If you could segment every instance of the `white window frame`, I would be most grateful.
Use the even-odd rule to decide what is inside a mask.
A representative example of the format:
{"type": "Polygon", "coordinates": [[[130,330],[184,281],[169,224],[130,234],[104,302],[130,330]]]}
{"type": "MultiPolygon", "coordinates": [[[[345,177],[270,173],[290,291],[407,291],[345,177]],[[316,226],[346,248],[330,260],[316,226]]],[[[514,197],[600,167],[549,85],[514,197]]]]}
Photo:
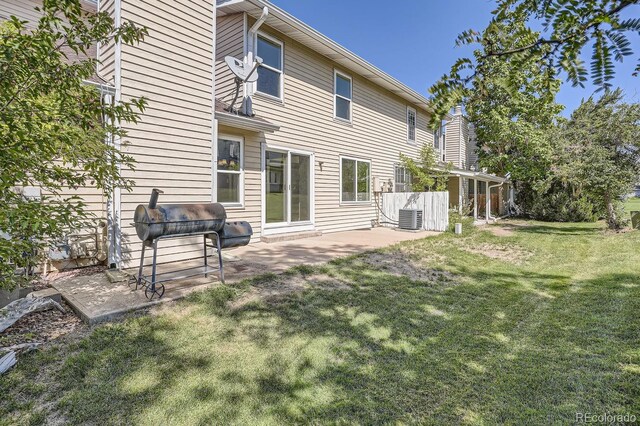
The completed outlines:
{"type": "MultiPolygon", "coordinates": [[[[312,164],[315,164],[315,153],[312,151],[308,151],[288,148],[284,146],[262,143],[261,148],[261,213],[262,235],[269,235],[309,231],[315,230],[315,169],[312,164]],[[288,154],[289,159],[292,154],[306,155],[310,157],[310,178],[311,182],[310,195],[311,199],[310,212],[310,220],[305,222],[290,222],[288,221],[276,223],[266,223],[266,186],[268,183],[268,177],[266,171],[266,151],[274,151],[288,154]]],[[[286,173],[287,187],[289,186],[290,176],[290,167],[288,167],[286,173]]],[[[287,198],[290,194],[290,189],[287,189],[287,198]]],[[[287,216],[291,215],[289,210],[287,216]]]]}
{"type": "Polygon", "coordinates": [[[353,81],[352,77],[344,73],[334,69],[334,96],[333,115],[334,119],[344,122],[348,123],[352,123],[353,119],[353,81]],[[339,76],[350,81],[350,98],[346,98],[343,96],[337,94],[337,77],[339,76]],[[349,101],[349,119],[342,118],[337,116],[337,97],[349,101]]]}
{"type": "Polygon", "coordinates": [[[440,150],[441,158],[442,162],[446,162],[446,133],[443,133],[441,137],[440,144],[440,150]]]}
{"type": "Polygon", "coordinates": [[[411,175],[407,170],[407,169],[403,164],[398,163],[394,164],[394,173],[393,192],[401,192],[397,191],[398,181],[397,183],[398,169],[404,169],[404,175],[409,177],[409,182],[402,183],[402,185],[408,185],[408,191],[401,191],[403,192],[413,192],[412,187],[412,179],[411,175]]]}
{"type": "Polygon", "coordinates": [[[417,124],[418,120],[417,111],[416,109],[409,106],[407,106],[406,113],[406,123],[407,133],[406,131],[407,138],[407,142],[411,144],[415,144],[417,141],[417,124]],[[414,139],[410,139],[410,133],[409,114],[413,112],[414,120],[414,124],[413,128],[414,132],[414,139]]]}
{"type": "Polygon", "coordinates": [[[340,205],[349,205],[358,204],[356,205],[371,204],[372,202],[372,190],[371,177],[372,173],[371,166],[372,162],[369,160],[360,158],[345,156],[339,156],[339,165],[340,169],[339,178],[339,189],[340,205]],[[345,200],[342,199],[342,179],[343,175],[342,164],[343,160],[350,160],[356,162],[355,169],[356,173],[355,174],[356,183],[355,194],[356,201],[345,200]],[[367,200],[358,201],[357,182],[358,177],[357,175],[358,163],[368,163],[369,167],[369,199],[367,200]]]}
{"type": "Polygon", "coordinates": [[[235,135],[225,134],[218,134],[218,137],[216,141],[216,182],[215,186],[216,190],[216,202],[218,197],[218,177],[219,173],[236,174],[240,176],[239,183],[239,202],[220,202],[223,206],[231,208],[244,208],[244,197],[245,175],[244,152],[244,137],[235,135]],[[220,139],[226,140],[235,141],[240,143],[240,171],[220,170],[217,165],[219,160],[218,155],[219,157],[218,143],[220,139]]]}
{"type": "Polygon", "coordinates": [[[278,97],[272,95],[268,93],[262,92],[258,90],[258,85],[257,80],[255,83],[256,93],[267,98],[283,102],[284,96],[284,43],[280,40],[268,34],[259,31],[256,36],[255,47],[256,56],[259,56],[258,45],[258,38],[262,37],[263,38],[271,42],[280,46],[281,53],[280,58],[282,70],[279,70],[263,63],[260,66],[264,67],[272,71],[276,72],[280,74],[280,80],[279,85],[280,89],[278,97]]]}

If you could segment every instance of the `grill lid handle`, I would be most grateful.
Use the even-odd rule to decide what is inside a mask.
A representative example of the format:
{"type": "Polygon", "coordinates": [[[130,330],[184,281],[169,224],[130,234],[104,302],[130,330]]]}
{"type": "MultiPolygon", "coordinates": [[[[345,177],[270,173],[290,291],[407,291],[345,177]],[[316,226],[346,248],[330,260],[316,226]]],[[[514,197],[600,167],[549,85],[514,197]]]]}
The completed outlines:
{"type": "Polygon", "coordinates": [[[153,187],[152,191],[148,206],[151,209],[155,209],[156,207],[159,195],[164,193],[163,191],[153,187]]]}

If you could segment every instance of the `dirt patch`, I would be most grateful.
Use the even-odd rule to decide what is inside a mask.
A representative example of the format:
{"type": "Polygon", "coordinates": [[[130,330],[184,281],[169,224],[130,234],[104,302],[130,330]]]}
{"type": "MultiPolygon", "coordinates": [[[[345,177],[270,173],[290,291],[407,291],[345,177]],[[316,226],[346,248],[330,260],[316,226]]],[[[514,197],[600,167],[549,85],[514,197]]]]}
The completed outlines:
{"type": "Polygon", "coordinates": [[[19,320],[0,334],[0,347],[6,347],[26,343],[32,343],[37,342],[46,343],[61,337],[81,330],[86,327],[78,317],[73,312],[67,304],[61,302],[65,312],[63,313],[55,309],[29,314],[19,320]]]}
{"type": "MultiPolygon", "coordinates": [[[[408,246],[403,246],[398,249],[398,254],[404,257],[411,259],[420,258],[420,264],[424,265],[443,264],[448,258],[444,255],[436,252],[430,249],[426,250],[422,247],[415,245],[408,246]]],[[[430,242],[432,245],[436,245],[437,243],[430,242]]]]}
{"type": "Polygon", "coordinates": [[[464,250],[468,252],[485,256],[494,259],[511,262],[518,264],[523,263],[534,254],[522,248],[515,246],[483,243],[472,247],[465,247],[464,250]]]}
{"type": "Polygon", "coordinates": [[[381,253],[375,252],[364,255],[361,259],[369,265],[377,269],[382,270],[393,275],[406,277],[413,281],[440,282],[449,282],[453,281],[454,275],[447,271],[424,267],[420,265],[409,257],[400,252],[381,253]]]}
{"type": "Polygon", "coordinates": [[[298,293],[310,288],[319,288],[329,290],[346,290],[352,287],[346,282],[331,276],[324,274],[303,275],[299,274],[283,274],[254,283],[249,291],[238,298],[229,303],[229,308],[233,311],[239,310],[245,306],[260,301],[264,301],[268,303],[273,303],[292,293],[298,293]]]}
{"type": "Polygon", "coordinates": [[[505,227],[494,226],[490,226],[486,229],[489,231],[494,235],[500,237],[509,237],[514,235],[515,234],[512,230],[505,227]]]}

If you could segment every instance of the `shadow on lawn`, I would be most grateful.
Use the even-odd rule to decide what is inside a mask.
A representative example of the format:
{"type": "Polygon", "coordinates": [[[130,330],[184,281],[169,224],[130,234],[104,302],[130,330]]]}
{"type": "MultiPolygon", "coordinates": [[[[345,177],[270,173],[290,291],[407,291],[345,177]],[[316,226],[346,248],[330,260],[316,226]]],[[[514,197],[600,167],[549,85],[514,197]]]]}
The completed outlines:
{"type": "MultiPolygon", "coordinates": [[[[275,306],[253,306],[236,315],[239,322],[246,315],[279,316],[281,338],[296,335],[337,339],[331,354],[337,361],[328,365],[311,381],[305,381],[304,374],[289,376],[283,384],[286,373],[268,377],[264,383],[277,383],[278,398],[295,397],[296,386],[313,387],[329,385],[334,390],[331,402],[300,407],[293,413],[281,409],[280,416],[290,422],[313,421],[321,424],[340,422],[386,423],[400,421],[471,422],[574,420],[576,410],[627,408],[628,391],[640,396],[638,384],[628,380],[622,382],[630,389],[621,393],[615,376],[619,372],[617,363],[603,365],[601,356],[611,355],[612,348],[633,347],[631,331],[639,325],[634,313],[640,305],[630,298],[638,295],[639,276],[616,274],[574,284],[576,289],[567,300],[551,300],[540,288],[522,289],[516,281],[533,275],[515,273],[481,274],[485,285],[445,288],[417,282],[408,285],[405,279],[393,276],[364,274],[360,267],[343,271],[358,289],[344,292],[308,291],[303,299],[295,295],[275,306]]],[[[539,274],[534,279],[547,292],[558,291],[557,280],[566,281],[567,277],[539,274]]],[[[256,326],[246,332],[258,344],[268,347],[264,327],[256,326]]],[[[273,387],[267,392],[260,386],[261,392],[272,396],[273,387]]]]}
{"type": "MultiPolygon", "coordinates": [[[[576,412],[627,412],[640,395],[639,377],[635,370],[622,371],[620,364],[640,364],[637,333],[640,304],[640,276],[629,274],[613,274],[573,283],[568,276],[517,270],[511,272],[476,270],[462,263],[452,266],[466,277],[464,282],[414,282],[382,271],[366,269],[356,258],[339,262],[339,279],[352,285],[352,289],[311,289],[281,298],[276,302],[249,305],[237,312],[221,311],[222,303],[231,296],[228,290],[213,290],[198,300],[201,307],[217,312],[219,320],[230,323],[218,331],[207,329],[218,321],[211,315],[181,324],[165,316],[139,318],[99,328],[75,348],[58,373],[53,373],[55,394],[70,423],[117,423],[156,422],[203,424],[245,421],[283,423],[320,423],[469,422],[473,423],[573,421],[576,412]],[[285,350],[295,338],[301,342],[292,356],[285,350]],[[222,355],[236,357],[236,365],[223,363],[222,355]],[[194,347],[193,337],[203,339],[194,347]]],[[[321,268],[301,270],[306,273],[327,272],[321,268]]]]}
{"type": "Polygon", "coordinates": [[[598,227],[594,227],[592,223],[588,223],[583,226],[577,224],[574,226],[568,226],[563,224],[562,226],[549,224],[550,225],[536,224],[534,225],[530,224],[522,225],[505,222],[505,223],[500,224],[500,227],[511,230],[524,233],[539,234],[571,235],[583,235],[585,236],[601,234],[602,233],[602,229],[598,227]]]}
{"type": "Polygon", "coordinates": [[[97,328],[89,337],[70,349],[72,353],[55,377],[56,397],[61,397],[58,402],[68,422],[76,424],[96,423],[133,424],[142,408],[163,404],[167,389],[174,387],[181,377],[192,372],[209,368],[213,360],[200,353],[177,353],[174,346],[167,344],[166,335],[180,332],[176,325],[162,318],[140,317],[126,322],[113,324],[97,328]]]}

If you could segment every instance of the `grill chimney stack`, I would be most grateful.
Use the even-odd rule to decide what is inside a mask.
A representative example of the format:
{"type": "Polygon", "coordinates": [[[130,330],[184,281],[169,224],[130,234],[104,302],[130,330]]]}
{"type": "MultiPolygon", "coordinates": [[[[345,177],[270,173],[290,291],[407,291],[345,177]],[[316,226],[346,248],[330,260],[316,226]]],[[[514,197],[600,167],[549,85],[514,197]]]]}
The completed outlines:
{"type": "Polygon", "coordinates": [[[160,194],[164,193],[163,191],[158,189],[154,188],[151,195],[148,206],[151,209],[155,209],[156,207],[159,195],[160,194]]]}

